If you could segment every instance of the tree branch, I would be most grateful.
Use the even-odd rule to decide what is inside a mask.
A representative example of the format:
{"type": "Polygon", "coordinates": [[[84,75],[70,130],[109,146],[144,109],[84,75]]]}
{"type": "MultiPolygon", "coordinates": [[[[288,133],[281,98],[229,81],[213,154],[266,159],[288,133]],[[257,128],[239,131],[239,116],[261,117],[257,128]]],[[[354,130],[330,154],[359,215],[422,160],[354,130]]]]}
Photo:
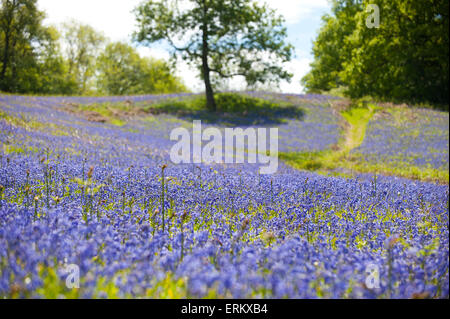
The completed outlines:
{"type": "Polygon", "coordinates": [[[183,52],[181,51],[183,51],[187,52],[190,56],[201,57],[201,55],[197,53],[191,51],[190,48],[196,43],[193,41],[191,41],[188,45],[184,47],[180,47],[176,46],[170,36],[166,33],[166,38],[169,43],[175,50],[183,52]]]}

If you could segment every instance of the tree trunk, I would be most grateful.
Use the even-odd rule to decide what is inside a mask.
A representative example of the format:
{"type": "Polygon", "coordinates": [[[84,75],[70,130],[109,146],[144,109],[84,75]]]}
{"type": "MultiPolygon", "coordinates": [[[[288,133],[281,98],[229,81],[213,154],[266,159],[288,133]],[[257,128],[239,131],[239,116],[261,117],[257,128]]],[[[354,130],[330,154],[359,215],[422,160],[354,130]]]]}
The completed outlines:
{"type": "Polygon", "coordinates": [[[210,71],[208,66],[207,61],[203,61],[203,72],[205,87],[207,106],[208,109],[215,112],[216,110],[216,105],[213,91],[210,79],[210,71]]]}
{"type": "Polygon", "coordinates": [[[6,83],[6,78],[5,80],[6,74],[6,70],[9,63],[9,42],[10,42],[9,38],[9,34],[7,33],[5,37],[5,43],[2,62],[2,68],[0,76],[0,84],[3,90],[8,91],[8,89],[6,83]]]}
{"type": "Polygon", "coordinates": [[[4,15],[5,23],[3,26],[3,31],[5,35],[4,42],[3,54],[2,59],[2,68],[0,71],[0,86],[2,90],[6,91],[10,91],[11,86],[6,80],[6,72],[8,67],[11,63],[11,58],[14,58],[10,51],[14,49],[15,45],[14,43],[10,48],[11,42],[11,38],[15,39],[14,38],[13,31],[13,24],[15,11],[19,5],[16,0],[11,1],[7,0],[4,6],[4,15]]]}
{"type": "Polygon", "coordinates": [[[207,6],[204,0],[203,7],[204,19],[202,29],[202,70],[205,86],[206,97],[207,103],[207,108],[211,111],[215,112],[217,109],[215,101],[213,89],[211,84],[210,75],[210,69],[208,63],[208,29],[207,25],[208,21],[207,20],[207,6]]]}
{"type": "Polygon", "coordinates": [[[9,48],[10,42],[10,30],[11,28],[9,20],[5,31],[5,38],[4,43],[5,41],[4,47],[2,61],[2,67],[0,75],[0,83],[1,87],[4,91],[8,91],[6,80],[6,71],[9,64],[9,58],[10,60],[9,54],[10,46],[9,48]]]}

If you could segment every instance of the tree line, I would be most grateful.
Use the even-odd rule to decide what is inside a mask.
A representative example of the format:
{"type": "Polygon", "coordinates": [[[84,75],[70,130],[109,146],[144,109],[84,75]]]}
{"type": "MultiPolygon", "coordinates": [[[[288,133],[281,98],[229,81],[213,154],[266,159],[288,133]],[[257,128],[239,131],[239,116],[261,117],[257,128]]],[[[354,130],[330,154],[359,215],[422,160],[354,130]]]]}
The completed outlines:
{"type": "Polygon", "coordinates": [[[448,82],[449,78],[449,0],[332,0],[332,14],[323,16],[323,24],[313,46],[314,61],[311,65],[311,70],[302,80],[304,86],[311,92],[318,92],[338,90],[350,97],[355,98],[370,96],[383,100],[396,102],[429,103],[448,106],[449,102],[448,82]],[[374,13],[379,13],[379,27],[372,27],[370,19],[374,13]],[[378,12],[370,9],[373,4],[377,4],[378,12]]]}
{"type": "Polygon", "coordinates": [[[37,0],[1,0],[0,17],[0,91],[25,94],[82,95],[100,94],[105,95],[121,95],[183,92],[187,90],[181,79],[173,75],[172,67],[167,61],[140,56],[135,48],[124,42],[112,42],[88,25],[73,21],[65,23],[59,28],[44,25],[45,13],[37,9],[37,0]]]}
{"type": "MultiPolygon", "coordinates": [[[[126,43],[111,43],[89,26],[73,22],[64,24],[60,30],[42,24],[45,14],[37,9],[35,0],[3,0],[0,15],[0,90],[6,92],[45,94],[107,94],[120,95],[150,93],[163,93],[187,91],[182,81],[172,74],[170,64],[163,61],[139,56],[135,48],[126,43]]],[[[216,111],[214,92],[229,79],[240,76],[249,87],[267,84],[277,84],[281,80],[290,80],[292,75],[284,70],[283,63],[289,61],[293,54],[293,47],[285,41],[287,34],[283,18],[265,5],[258,5],[254,0],[185,0],[182,5],[178,0],[156,1],[149,0],[141,3],[134,11],[138,27],[133,36],[133,42],[149,46],[156,42],[165,41],[172,54],[171,63],[181,59],[197,69],[199,76],[204,82],[208,110],[216,111]]]]}
{"type": "MultiPolygon", "coordinates": [[[[314,60],[310,71],[301,81],[309,92],[339,92],[351,98],[370,96],[385,101],[440,104],[448,107],[449,49],[449,0],[332,0],[332,12],[323,17],[323,24],[313,45],[314,60]],[[379,24],[375,26],[367,20],[374,14],[378,14],[379,24]],[[378,12],[367,12],[376,5],[378,12]]],[[[1,0],[0,23],[0,91],[19,93],[80,95],[93,94],[121,95],[181,92],[187,90],[180,79],[173,75],[172,63],[140,56],[134,46],[121,42],[111,42],[91,27],[72,21],[58,28],[42,24],[46,14],[36,8],[37,0],[1,0]]],[[[260,5],[251,0],[184,0],[182,6],[178,0],[148,0],[141,3],[134,11],[137,25],[132,41],[150,46],[157,42],[165,42],[172,52],[172,62],[181,59],[197,68],[200,78],[204,81],[207,106],[210,110],[216,110],[214,93],[224,80],[239,77],[250,87],[264,84],[275,85],[281,80],[290,80],[293,76],[284,69],[283,64],[291,60],[294,51],[292,46],[286,42],[287,32],[284,26],[284,19],[266,5],[260,5]]]]}

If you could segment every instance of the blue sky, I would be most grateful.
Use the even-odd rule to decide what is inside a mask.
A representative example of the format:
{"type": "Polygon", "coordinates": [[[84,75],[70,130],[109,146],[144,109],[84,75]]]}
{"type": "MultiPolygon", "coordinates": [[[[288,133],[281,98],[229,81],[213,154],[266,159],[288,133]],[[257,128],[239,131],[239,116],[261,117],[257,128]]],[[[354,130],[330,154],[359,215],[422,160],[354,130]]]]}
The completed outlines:
{"type": "MultiPolygon", "coordinates": [[[[70,19],[74,19],[92,26],[103,33],[113,41],[130,41],[131,35],[135,28],[134,16],[130,11],[143,0],[38,0],[39,8],[47,13],[46,24],[58,25],[70,19]]],[[[309,64],[312,60],[311,51],[313,40],[316,36],[321,24],[321,16],[329,12],[331,7],[327,0],[258,0],[258,2],[265,2],[285,17],[288,31],[288,41],[295,46],[296,57],[285,67],[295,74],[291,83],[283,82],[280,87],[281,91],[288,93],[301,93],[303,89],[298,81],[309,71],[309,64]]],[[[196,71],[191,69],[186,65],[180,63],[177,67],[177,73],[184,79],[186,84],[194,91],[199,91],[203,89],[202,83],[197,77],[196,71]]],[[[149,48],[139,48],[139,52],[143,55],[166,59],[170,56],[162,45],[156,45],[149,48]]],[[[241,86],[238,78],[234,83],[230,84],[232,88],[241,86]]]]}

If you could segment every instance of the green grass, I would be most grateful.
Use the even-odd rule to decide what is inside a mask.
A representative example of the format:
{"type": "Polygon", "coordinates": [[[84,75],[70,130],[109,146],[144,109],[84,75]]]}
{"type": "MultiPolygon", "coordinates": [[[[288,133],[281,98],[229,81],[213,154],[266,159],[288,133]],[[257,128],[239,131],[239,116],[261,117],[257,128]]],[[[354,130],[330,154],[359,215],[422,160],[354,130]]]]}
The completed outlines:
{"type": "Polygon", "coordinates": [[[347,152],[355,148],[359,147],[362,143],[364,139],[367,126],[375,111],[376,111],[376,107],[370,104],[367,108],[363,107],[351,108],[341,113],[344,118],[347,122],[349,126],[349,128],[346,133],[345,139],[345,143],[343,146],[343,150],[347,152]]]}
{"type": "Polygon", "coordinates": [[[344,168],[350,169],[360,173],[379,173],[385,175],[392,175],[417,180],[433,182],[443,184],[449,184],[449,170],[437,169],[430,167],[419,167],[406,162],[387,163],[383,162],[377,163],[371,163],[363,160],[356,155],[348,161],[344,162],[344,168]]]}
{"type": "Polygon", "coordinates": [[[280,153],[280,158],[287,164],[297,169],[317,172],[322,175],[333,176],[353,177],[357,174],[362,173],[375,173],[390,176],[397,176],[416,180],[432,182],[443,184],[449,184],[449,172],[445,170],[441,170],[429,167],[420,167],[404,162],[399,162],[394,164],[390,163],[372,163],[364,160],[358,156],[354,155],[342,156],[337,156],[335,152],[327,150],[328,151],[297,153],[280,153]]]}
{"type": "MultiPolygon", "coordinates": [[[[217,106],[217,111],[221,113],[231,113],[242,114],[250,112],[256,112],[261,113],[276,109],[282,104],[278,102],[272,102],[264,99],[247,96],[245,94],[233,93],[219,93],[214,95],[217,106]]],[[[175,113],[181,111],[199,111],[206,110],[206,99],[204,95],[194,95],[190,97],[176,98],[164,100],[150,105],[143,110],[152,111],[158,110],[166,113],[175,113]]],[[[287,106],[289,104],[283,103],[287,106]]]]}
{"type": "Polygon", "coordinates": [[[36,147],[30,146],[20,146],[11,144],[3,143],[2,147],[4,154],[8,155],[10,154],[14,154],[33,153],[38,153],[39,151],[40,150],[36,147]]]}

